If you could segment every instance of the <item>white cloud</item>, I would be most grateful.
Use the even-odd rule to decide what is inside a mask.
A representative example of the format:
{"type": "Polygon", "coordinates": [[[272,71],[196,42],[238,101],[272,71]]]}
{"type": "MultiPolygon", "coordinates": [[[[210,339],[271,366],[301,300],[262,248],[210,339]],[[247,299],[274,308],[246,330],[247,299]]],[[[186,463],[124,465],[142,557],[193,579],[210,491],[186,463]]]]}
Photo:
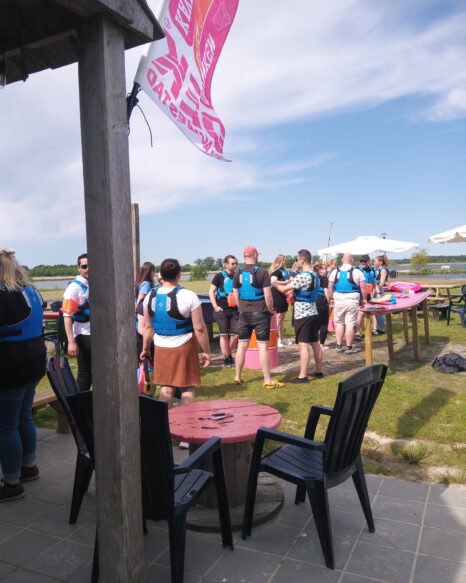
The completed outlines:
{"type": "MultiPolygon", "coordinates": [[[[299,161],[289,164],[286,150],[292,146],[293,135],[282,133],[274,140],[260,132],[291,122],[295,123],[350,110],[366,108],[404,96],[429,96],[430,106],[418,114],[425,119],[436,121],[466,116],[466,11],[432,19],[428,11],[431,6],[437,9],[445,2],[378,0],[341,0],[337,3],[290,0],[279,5],[268,0],[242,0],[214,78],[213,103],[227,128],[226,154],[234,160],[231,164],[209,159],[194,148],[148,98],[140,94],[140,102],[151,124],[155,139],[155,149],[150,149],[147,129],[137,110],[133,113],[130,135],[132,198],[139,202],[142,213],[153,213],[200,202],[251,197],[252,193],[302,181],[305,173],[314,166],[326,163],[336,154],[305,150],[299,161]]],[[[31,76],[26,84],[16,83],[0,92],[0,120],[2,147],[2,180],[0,184],[0,232],[5,240],[27,237],[31,240],[42,237],[44,232],[56,239],[83,233],[84,217],[77,75],[77,66],[31,76]],[[22,229],[26,215],[28,228],[22,229]]],[[[127,74],[129,90],[141,51],[140,47],[127,53],[127,74]]]]}

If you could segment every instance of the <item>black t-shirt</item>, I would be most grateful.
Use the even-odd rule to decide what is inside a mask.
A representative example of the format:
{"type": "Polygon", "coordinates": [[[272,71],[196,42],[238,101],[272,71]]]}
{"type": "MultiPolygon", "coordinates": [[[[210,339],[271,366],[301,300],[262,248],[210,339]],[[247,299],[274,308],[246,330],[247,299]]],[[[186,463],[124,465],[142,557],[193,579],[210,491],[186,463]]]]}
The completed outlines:
{"type": "MultiPolygon", "coordinates": [[[[211,283],[219,290],[223,289],[224,281],[224,276],[220,271],[213,278],[211,283]]],[[[216,296],[217,305],[223,309],[228,308],[228,297],[220,297],[216,296]]],[[[234,274],[230,274],[226,273],[230,279],[234,279],[234,274]]],[[[232,309],[237,309],[235,308],[229,308],[232,309]]]]}
{"type": "MultiPolygon", "coordinates": [[[[238,308],[240,312],[268,312],[268,310],[264,299],[258,300],[241,300],[240,298],[238,308]]],[[[271,283],[269,271],[260,266],[254,274],[254,287],[258,289],[262,289],[270,287],[271,283]]],[[[238,290],[241,287],[240,280],[240,270],[234,275],[233,287],[238,290]]],[[[255,265],[250,264],[245,264],[242,271],[249,272],[254,271],[255,265]]]]}
{"type": "MultiPolygon", "coordinates": [[[[324,306],[325,305],[326,306],[328,302],[326,296],[319,293],[317,300],[317,303],[318,309],[320,305],[324,306]]],[[[320,285],[321,288],[326,289],[328,288],[328,277],[326,276],[319,275],[319,279],[320,285]]]]}
{"type": "MultiPolygon", "coordinates": [[[[44,337],[40,337],[19,342],[0,342],[0,390],[5,390],[17,388],[40,379],[45,374],[46,351],[44,337]]],[[[21,292],[9,292],[5,290],[0,290],[0,325],[12,325],[23,320],[30,315],[31,309],[21,292]]]]}

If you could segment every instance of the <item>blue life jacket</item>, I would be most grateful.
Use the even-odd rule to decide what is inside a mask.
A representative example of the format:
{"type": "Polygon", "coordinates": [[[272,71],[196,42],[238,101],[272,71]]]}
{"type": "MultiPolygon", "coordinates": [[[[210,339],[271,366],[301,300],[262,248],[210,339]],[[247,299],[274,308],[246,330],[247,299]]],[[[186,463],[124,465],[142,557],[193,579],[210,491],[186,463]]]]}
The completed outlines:
{"type": "Polygon", "coordinates": [[[374,268],[370,267],[370,271],[368,271],[361,266],[359,265],[356,267],[363,273],[366,283],[369,284],[373,285],[375,278],[375,272],[374,268]]]}
{"type": "Polygon", "coordinates": [[[359,293],[360,289],[359,285],[355,283],[353,275],[353,266],[349,270],[345,271],[341,270],[337,267],[337,272],[334,283],[334,290],[339,293],[359,293]]]}
{"type": "Polygon", "coordinates": [[[149,307],[149,314],[151,317],[155,333],[165,336],[174,336],[188,333],[194,330],[191,317],[185,318],[179,311],[176,296],[179,291],[184,288],[178,286],[166,294],[158,294],[159,288],[155,289],[150,292],[149,307]],[[152,301],[155,296],[155,311],[152,310],[152,301]]]}
{"type": "MultiPolygon", "coordinates": [[[[86,323],[90,321],[90,311],[89,298],[87,297],[84,303],[78,307],[78,312],[72,315],[72,320],[81,323],[86,323]]],[[[88,286],[79,280],[75,280],[69,283],[75,283],[79,285],[82,289],[85,295],[88,291],[88,286]]]]}
{"type": "MultiPolygon", "coordinates": [[[[12,325],[4,325],[0,326],[0,343],[20,342],[36,338],[41,337],[43,333],[43,318],[42,299],[38,291],[34,287],[27,286],[22,289],[23,296],[31,310],[30,314],[23,320],[12,325]]],[[[3,285],[0,287],[4,289],[3,285]]]]}
{"type": "Polygon", "coordinates": [[[257,288],[254,284],[254,276],[259,268],[259,266],[255,265],[252,271],[244,271],[243,267],[239,269],[240,277],[239,275],[240,286],[238,290],[240,300],[251,300],[255,301],[264,299],[264,293],[263,288],[257,288]]]}
{"type": "Polygon", "coordinates": [[[284,280],[288,280],[290,278],[290,274],[289,273],[286,269],[280,268],[279,267],[279,271],[282,273],[284,280]]]}
{"type": "Polygon", "coordinates": [[[306,273],[311,275],[312,280],[310,286],[306,290],[300,289],[299,290],[295,289],[293,293],[295,301],[310,303],[312,302],[316,302],[319,294],[319,290],[320,284],[319,278],[317,274],[309,271],[303,271],[300,273],[306,273]]]}
{"type": "Polygon", "coordinates": [[[380,283],[381,279],[381,273],[383,269],[385,269],[387,273],[387,275],[385,281],[385,282],[388,281],[389,271],[386,267],[382,266],[383,267],[376,268],[374,271],[375,280],[378,282],[376,283],[380,283]]]}
{"type": "Polygon", "coordinates": [[[318,295],[320,296],[324,296],[325,298],[325,292],[323,287],[321,286],[320,286],[318,291],[318,295]]]}
{"type": "MultiPolygon", "coordinates": [[[[142,284],[142,283],[138,286],[136,290],[135,302],[136,310],[138,309],[139,305],[137,302],[137,298],[139,294],[139,290],[142,284]]],[[[156,285],[150,282],[148,282],[150,286],[151,290],[155,290],[161,287],[160,285],[156,285]]],[[[136,329],[138,329],[138,313],[136,313],[136,321],[135,326],[136,324],[136,329]]],[[[140,303],[144,301],[144,298],[143,298],[140,303]]]]}
{"type": "Polygon", "coordinates": [[[216,295],[218,298],[222,297],[226,298],[228,295],[233,293],[233,275],[231,278],[225,270],[222,270],[221,273],[224,279],[222,287],[217,288],[216,295]]]}

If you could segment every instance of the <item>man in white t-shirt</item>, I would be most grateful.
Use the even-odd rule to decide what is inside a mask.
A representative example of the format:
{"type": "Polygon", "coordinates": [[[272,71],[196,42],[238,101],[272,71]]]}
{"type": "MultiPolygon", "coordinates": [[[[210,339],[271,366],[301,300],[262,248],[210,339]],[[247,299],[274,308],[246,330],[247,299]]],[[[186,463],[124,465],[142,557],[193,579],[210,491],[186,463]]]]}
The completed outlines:
{"type": "Polygon", "coordinates": [[[81,391],[86,391],[91,388],[92,380],[91,343],[88,271],[89,266],[88,255],[85,253],[78,257],[77,264],[77,269],[79,274],[76,279],[69,283],[64,293],[63,298],[62,311],[64,319],[64,325],[68,343],[68,355],[77,357],[78,371],[77,383],[81,391]]]}
{"type": "Polygon", "coordinates": [[[358,313],[358,309],[361,303],[366,303],[367,299],[366,285],[363,273],[359,270],[353,268],[353,256],[349,253],[344,253],[342,261],[343,263],[341,267],[333,270],[329,277],[329,294],[330,300],[334,299],[334,320],[336,340],[336,351],[342,353],[351,354],[357,352],[353,345],[358,313]],[[343,337],[345,337],[346,345],[346,351],[342,346],[343,337]]]}

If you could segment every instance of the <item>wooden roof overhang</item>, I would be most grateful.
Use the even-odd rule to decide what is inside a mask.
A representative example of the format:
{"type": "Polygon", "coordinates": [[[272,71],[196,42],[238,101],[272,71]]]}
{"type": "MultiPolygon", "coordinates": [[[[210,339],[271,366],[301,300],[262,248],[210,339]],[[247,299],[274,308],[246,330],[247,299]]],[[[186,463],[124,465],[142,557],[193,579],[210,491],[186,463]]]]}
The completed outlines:
{"type": "Polygon", "coordinates": [[[125,50],[163,37],[163,31],[144,0],[1,0],[0,5],[0,72],[6,76],[6,84],[27,79],[28,75],[47,69],[55,69],[78,61],[78,29],[86,24],[86,20],[99,14],[106,14],[123,28],[125,50]]]}

